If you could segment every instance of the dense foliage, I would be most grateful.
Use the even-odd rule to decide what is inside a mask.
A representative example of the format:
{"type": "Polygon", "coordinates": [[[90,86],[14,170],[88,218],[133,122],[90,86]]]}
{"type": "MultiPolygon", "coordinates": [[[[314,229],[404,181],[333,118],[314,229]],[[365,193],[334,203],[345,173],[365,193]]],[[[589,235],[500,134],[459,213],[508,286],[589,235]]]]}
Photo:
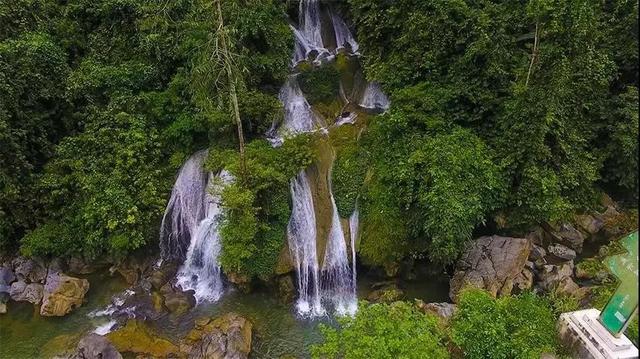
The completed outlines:
{"type": "Polygon", "coordinates": [[[368,305],[363,301],[355,317],[344,317],[339,319],[340,328],[334,328],[324,325],[320,326],[325,340],[320,344],[312,347],[312,357],[317,358],[342,358],[346,359],[379,358],[450,358],[445,345],[445,334],[436,317],[422,313],[408,303],[398,302],[389,305],[385,304],[376,304],[368,305]]]}
{"type": "MultiPolygon", "coordinates": [[[[0,1],[0,196],[0,245],[3,250],[15,249],[22,238],[24,252],[31,255],[100,254],[124,255],[157,238],[158,226],[175,171],[188,155],[203,147],[234,148],[237,141],[224,87],[219,84],[219,71],[210,54],[218,27],[213,0],[185,0],[166,3],[142,0],[67,1],[0,1]]],[[[239,76],[238,95],[247,138],[263,134],[280,113],[276,93],[287,72],[292,40],[282,3],[270,0],[256,0],[248,7],[241,1],[223,1],[224,30],[232,34],[239,76]]]]}
{"type": "Polygon", "coordinates": [[[359,152],[369,157],[370,180],[361,193],[365,222],[362,253],[366,260],[378,264],[427,249],[431,259],[446,263],[454,259],[474,228],[499,214],[502,226],[516,232],[537,223],[564,219],[577,209],[590,209],[599,190],[612,192],[635,207],[638,196],[638,45],[638,4],[633,1],[598,2],[537,0],[528,2],[456,1],[423,1],[415,0],[385,1],[349,0],[350,10],[364,56],[365,71],[369,79],[380,81],[391,98],[392,107],[389,113],[375,120],[363,137],[359,152]]]}
{"type": "Polygon", "coordinates": [[[220,258],[223,269],[228,273],[232,272],[250,277],[255,276],[267,279],[273,272],[279,254],[283,248],[286,237],[286,230],[291,212],[290,203],[289,180],[312,163],[314,156],[310,137],[300,136],[285,142],[283,146],[274,149],[266,140],[260,140],[250,143],[246,153],[248,170],[243,180],[238,153],[232,150],[219,152],[210,151],[209,165],[215,172],[223,168],[231,172],[237,180],[224,188],[221,194],[222,203],[225,208],[221,229],[223,251],[220,258]]]}
{"type": "Polygon", "coordinates": [[[468,289],[461,294],[458,304],[458,309],[452,320],[451,329],[451,341],[462,350],[465,358],[539,358],[542,353],[552,353],[556,351],[557,343],[555,326],[557,320],[548,301],[531,293],[527,293],[517,296],[494,299],[485,291],[474,289],[468,289]]]}
{"type": "MultiPolygon", "coordinates": [[[[498,218],[503,231],[518,232],[536,223],[563,219],[577,210],[589,210],[597,193],[603,190],[635,207],[638,195],[638,5],[635,1],[534,0],[525,2],[400,0],[396,1],[346,0],[338,3],[322,2],[343,15],[356,31],[362,57],[354,62],[340,54],[332,64],[318,68],[300,66],[299,85],[316,112],[325,116],[328,124],[347,107],[340,103],[340,80],[353,85],[361,79],[344,75],[362,62],[367,79],[379,81],[392,102],[389,111],[376,117],[361,114],[359,126],[329,129],[335,153],[331,182],[340,215],[347,217],[358,207],[361,214],[360,258],[367,264],[389,265],[409,256],[426,257],[441,264],[452,263],[474,231],[498,218]]],[[[248,275],[268,274],[283,241],[289,211],[288,180],[314,159],[312,139],[298,139],[279,149],[272,149],[261,137],[283,114],[276,94],[290,72],[293,39],[287,17],[297,11],[297,2],[274,0],[221,0],[221,15],[214,0],[183,0],[164,2],[145,0],[20,0],[0,2],[0,250],[21,250],[29,255],[104,254],[123,256],[157,239],[157,229],[176,169],[194,151],[210,147],[210,168],[228,167],[238,179],[223,194],[225,213],[223,267],[248,275]],[[246,144],[246,169],[242,169],[233,110],[236,97],[246,144]],[[220,62],[220,35],[227,39],[234,73],[227,74],[220,62]]]]}

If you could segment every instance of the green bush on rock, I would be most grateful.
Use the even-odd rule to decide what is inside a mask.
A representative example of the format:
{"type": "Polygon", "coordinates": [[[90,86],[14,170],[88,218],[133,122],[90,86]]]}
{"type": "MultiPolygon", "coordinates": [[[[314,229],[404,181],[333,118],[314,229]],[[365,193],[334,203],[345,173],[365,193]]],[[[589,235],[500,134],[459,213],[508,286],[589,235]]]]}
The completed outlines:
{"type": "Polygon", "coordinates": [[[339,319],[339,328],[334,328],[321,324],[321,330],[324,337],[324,342],[312,347],[312,357],[317,358],[335,358],[354,359],[377,358],[384,359],[407,358],[423,358],[444,359],[449,357],[446,347],[444,330],[439,325],[436,317],[419,312],[416,308],[405,302],[397,302],[390,304],[369,304],[361,301],[356,317],[344,317],[339,319]]]}
{"type": "Polygon", "coordinates": [[[531,293],[527,293],[517,296],[494,299],[487,292],[476,289],[468,289],[463,291],[460,297],[457,311],[452,320],[451,329],[451,341],[462,350],[465,358],[539,358],[542,353],[555,353],[557,348],[556,329],[556,319],[547,300],[531,293]]]}

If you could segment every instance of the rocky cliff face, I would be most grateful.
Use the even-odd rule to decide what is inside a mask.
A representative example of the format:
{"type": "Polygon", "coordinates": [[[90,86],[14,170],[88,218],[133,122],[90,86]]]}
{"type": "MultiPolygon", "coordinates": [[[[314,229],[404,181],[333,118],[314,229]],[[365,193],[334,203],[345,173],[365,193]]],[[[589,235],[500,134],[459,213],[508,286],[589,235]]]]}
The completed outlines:
{"type": "Polygon", "coordinates": [[[517,238],[495,236],[482,237],[470,242],[462,257],[457,263],[455,273],[450,283],[450,297],[455,302],[461,289],[466,286],[472,286],[486,290],[494,296],[509,295],[514,287],[514,282],[523,270],[531,249],[531,242],[525,238],[517,238]]]}

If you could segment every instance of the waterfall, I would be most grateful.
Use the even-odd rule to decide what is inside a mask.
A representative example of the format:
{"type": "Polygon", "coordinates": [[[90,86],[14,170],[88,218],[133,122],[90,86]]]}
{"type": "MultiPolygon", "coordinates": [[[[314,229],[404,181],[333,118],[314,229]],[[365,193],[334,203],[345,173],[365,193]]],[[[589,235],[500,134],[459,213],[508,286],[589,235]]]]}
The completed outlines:
{"type": "Polygon", "coordinates": [[[352,53],[357,54],[359,47],[347,25],[341,17],[332,12],[331,15],[336,41],[336,52],[338,49],[345,48],[348,44],[352,53]]]}
{"type": "Polygon", "coordinates": [[[375,82],[369,82],[365,90],[360,106],[368,109],[383,110],[387,110],[389,106],[389,101],[385,94],[382,91],[379,83],[375,82]]]}
{"type": "Polygon", "coordinates": [[[301,32],[291,25],[290,27],[294,35],[295,43],[295,47],[292,62],[294,66],[299,62],[304,61],[307,57],[309,53],[313,48],[309,43],[301,32]]]}
{"type": "Polygon", "coordinates": [[[194,154],[185,162],[181,168],[163,217],[160,232],[160,239],[161,259],[166,260],[172,260],[181,261],[185,259],[185,255],[191,239],[195,236],[198,225],[205,215],[205,200],[208,175],[203,169],[204,161],[208,153],[205,149],[194,154]]]}
{"type": "Polygon", "coordinates": [[[177,283],[184,290],[192,288],[195,292],[196,301],[217,301],[222,294],[223,290],[221,270],[218,260],[221,249],[221,239],[218,230],[221,215],[220,200],[220,191],[224,185],[229,183],[232,179],[231,174],[226,171],[222,171],[215,177],[209,173],[208,189],[205,195],[206,208],[204,217],[197,226],[186,255],[186,260],[179,270],[177,276],[177,283]]]}
{"type": "Polygon", "coordinates": [[[162,260],[172,260],[183,263],[177,273],[177,282],[184,290],[189,289],[195,290],[195,296],[198,301],[215,301],[222,295],[222,278],[218,259],[221,249],[220,237],[218,231],[218,226],[220,218],[219,193],[212,195],[212,191],[219,192],[220,187],[232,180],[231,175],[225,171],[216,176],[206,172],[204,168],[204,161],[209,151],[204,150],[196,153],[189,158],[181,168],[175,184],[161,224],[160,239],[161,256],[162,260]]]}
{"type": "Polygon", "coordinates": [[[316,222],[312,194],[306,173],[302,171],[296,178],[292,180],[290,185],[293,201],[291,217],[287,229],[289,247],[295,264],[297,276],[298,299],[296,305],[298,312],[303,315],[317,316],[324,315],[325,311],[321,302],[319,269],[316,246],[316,222]]]}
{"type": "Polygon", "coordinates": [[[300,2],[299,8],[300,20],[300,29],[302,34],[308,43],[316,49],[324,49],[324,45],[321,33],[322,33],[321,28],[320,13],[319,0],[304,0],[300,2]]]}
{"type": "Polygon", "coordinates": [[[323,297],[334,306],[336,313],[340,315],[353,315],[357,310],[357,301],[355,289],[355,283],[353,280],[353,273],[349,266],[345,238],[337,208],[333,195],[331,193],[331,200],[333,213],[331,228],[326,246],[325,255],[322,268],[322,275],[323,297]]]}
{"type": "Polygon", "coordinates": [[[358,238],[359,232],[359,213],[356,202],[356,206],[352,214],[349,219],[350,237],[351,250],[352,262],[352,281],[354,285],[354,292],[355,290],[355,284],[357,283],[356,279],[357,275],[356,262],[356,243],[358,238]]]}
{"type": "Polygon", "coordinates": [[[295,75],[291,75],[280,91],[279,98],[283,104],[284,110],[284,120],[280,126],[275,122],[267,133],[268,138],[275,147],[282,144],[284,137],[306,132],[310,132],[323,127],[322,121],[316,116],[301,90],[299,86],[295,75]]]}

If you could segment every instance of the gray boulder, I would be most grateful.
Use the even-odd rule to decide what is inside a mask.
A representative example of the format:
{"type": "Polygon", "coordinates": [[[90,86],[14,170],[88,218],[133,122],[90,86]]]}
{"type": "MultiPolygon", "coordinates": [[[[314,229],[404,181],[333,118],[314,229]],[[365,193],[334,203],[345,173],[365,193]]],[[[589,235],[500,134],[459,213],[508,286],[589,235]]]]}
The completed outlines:
{"type": "Polygon", "coordinates": [[[450,297],[455,303],[461,289],[466,286],[472,286],[486,290],[494,296],[510,295],[516,278],[523,270],[531,249],[530,239],[505,237],[495,235],[482,237],[470,242],[461,258],[456,265],[455,273],[450,282],[450,297]]]}
{"type": "Polygon", "coordinates": [[[17,301],[26,301],[36,305],[40,304],[43,297],[43,293],[44,285],[37,283],[30,283],[28,284],[22,281],[17,281],[12,284],[10,290],[10,296],[12,300],[17,301]]]}
{"type": "Polygon", "coordinates": [[[75,353],[71,357],[71,359],[122,359],[122,356],[107,338],[97,334],[91,333],[80,340],[75,353]]]}
{"type": "Polygon", "coordinates": [[[572,277],[574,268],[573,261],[571,261],[558,265],[545,265],[539,273],[538,271],[538,284],[542,290],[549,292],[556,292],[566,294],[572,294],[578,290],[579,286],[573,281],[572,277]]]}
{"type": "Polygon", "coordinates": [[[573,249],[579,253],[582,251],[583,244],[585,239],[583,234],[572,225],[568,223],[564,223],[556,227],[546,224],[544,226],[546,231],[550,238],[549,237],[550,242],[559,243],[563,244],[573,249]]]}
{"type": "Polygon", "coordinates": [[[576,251],[573,250],[561,244],[553,244],[548,246],[548,249],[549,253],[556,257],[560,259],[567,260],[572,260],[576,258],[576,251]]]}
{"type": "Polygon", "coordinates": [[[203,318],[196,320],[195,327],[185,338],[180,344],[180,351],[185,354],[190,358],[235,359],[247,359],[251,350],[252,338],[252,323],[248,320],[234,313],[228,313],[215,319],[203,318]]]}
{"type": "Polygon", "coordinates": [[[14,259],[12,263],[14,267],[14,271],[17,279],[29,283],[44,283],[45,279],[47,275],[47,269],[41,264],[35,260],[23,257],[19,257],[14,259]]]}

